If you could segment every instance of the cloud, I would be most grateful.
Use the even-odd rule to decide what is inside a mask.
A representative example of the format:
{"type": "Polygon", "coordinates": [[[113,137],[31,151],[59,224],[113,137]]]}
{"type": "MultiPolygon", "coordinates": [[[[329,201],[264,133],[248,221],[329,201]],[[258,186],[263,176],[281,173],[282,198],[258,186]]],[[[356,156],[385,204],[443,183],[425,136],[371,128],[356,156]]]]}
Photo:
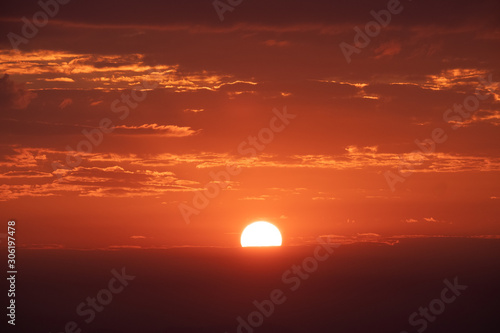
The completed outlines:
{"type": "Polygon", "coordinates": [[[127,245],[112,245],[108,247],[109,250],[113,250],[130,249],[142,249],[142,247],[141,246],[127,245]]]}
{"type": "Polygon", "coordinates": [[[101,100],[97,100],[99,101],[94,101],[90,103],[90,106],[96,106],[103,103],[105,101],[101,100]]]}
{"type": "Polygon", "coordinates": [[[205,70],[181,71],[179,64],[157,65],[151,65],[147,63],[145,54],[123,54],[108,55],[96,54],[92,55],[67,53],[59,51],[44,50],[29,52],[18,52],[0,50],[0,72],[6,72],[34,80],[31,85],[31,89],[61,89],[61,83],[73,83],[70,89],[129,89],[140,84],[145,81],[153,81],[158,83],[160,88],[164,88],[178,92],[203,91],[215,91],[222,89],[231,91],[241,87],[246,91],[250,85],[258,85],[254,81],[236,80],[233,75],[205,70]],[[73,78],[58,76],[60,75],[71,75],[73,78]],[[43,75],[56,77],[42,78],[43,75]]]}
{"type": "Polygon", "coordinates": [[[10,79],[8,74],[4,74],[4,75],[0,80],[0,107],[4,107],[14,109],[25,109],[36,96],[36,94],[26,89],[24,85],[15,83],[14,81],[10,79]]]}
{"type": "MultiPolygon", "coordinates": [[[[399,240],[395,239],[391,237],[385,237],[380,235],[376,233],[359,233],[355,235],[340,235],[330,234],[318,236],[328,243],[333,245],[336,244],[344,244],[367,243],[375,243],[389,245],[394,245],[399,243],[399,240]]],[[[315,243],[318,241],[315,239],[311,239],[308,243],[315,243]]]]}
{"type": "Polygon", "coordinates": [[[456,125],[460,127],[465,127],[470,126],[474,124],[478,124],[482,123],[491,125],[496,126],[500,126],[500,111],[496,110],[479,110],[472,114],[470,118],[460,121],[449,121],[449,124],[456,125]]]}
{"type": "MultiPolygon", "coordinates": [[[[486,171],[491,172],[500,171],[500,158],[442,153],[431,153],[427,154],[409,153],[402,154],[378,152],[378,148],[374,146],[359,147],[351,145],[346,148],[346,154],[330,155],[298,155],[284,156],[262,153],[258,157],[252,158],[237,156],[227,153],[203,152],[179,154],[168,153],[143,155],[139,157],[133,154],[92,154],[84,158],[90,162],[127,163],[144,167],[166,167],[188,164],[198,169],[224,167],[229,164],[233,164],[238,167],[255,168],[279,168],[288,169],[297,168],[343,170],[380,170],[397,169],[403,161],[413,161],[414,173],[434,173],[441,172],[446,173],[457,172],[486,171]]],[[[199,132],[186,127],[180,127],[169,125],[146,124],[139,126],[125,126],[121,129],[127,134],[161,134],[169,136],[178,137],[193,135],[199,132]]],[[[34,151],[19,151],[13,156],[9,156],[10,161],[14,158],[20,163],[30,163],[36,165],[33,155],[34,151]]]]}
{"type": "Polygon", "coordinates": [[[170,192],[190,192],[200,189],[193,186],[198,183],[188,180],[178,179],[172,171],[165,171],[151,170],[144,168],[138,170],[134,167],[132,171],[124,167],[114,164],[106,166],[82,166],[71,169],[59,169],[51,173],[39,171],[47,169],[47,161],[58,161],[65,156],[65,151],[52,151],[34,148],[14,148],[10,155],[1,156],[4,161],[0,161],[0,179],[8,180],[0,188],[0,201],[5,201],[24,197],[61,196],[72,194],[84,197],[148,197],[161,195],[170,192]],[[59,175],[63,178],[55,177],[59,175]],[[27,184],[28,180],[32,184],[27,184]]]}
{"type": "Polygon", "coordinates": [[[202,130],[194,130],[189,127],[182,127],[174,125],[159,125],[155,123],[153,124],[144,124],[139,126],[135,126],[119,125],[114,128],[119,130],[115,132],[118,134],[131,134],[154,135],[160,135],[166,137],[185,137],[194,135],[199,134],[202,130]]]}
{"type": "Polygon", "coordinates": [[[40,250],[53,250],[66,249],[66,247],[64,245],[60,244],[29,244],[21,246],[24,248],[40,250]]]}
{"type": "Polygon", "coordinates": [[[378,48],[376,48],[374,52],[378,55],[374,58],[379,59],[385,57],[391,57],[400,53],[402,47],[400,43],[395,41],[394,41],[389,42],[381,44],[378,48]]]}
{"type": "Polygon", "coordinates": [[[0,173],[0,178],[8,179],[25,178],[53,178],[53,176],[51,173],[35,171],[11,171],[4,173],[0,173]]]}
{"type": "Polygon", "coordinates": [[[476,87],[478,84],[478,77],[484,76],[487,74],[487,70],[482,69],[470,68],[454,68],[442,70],[439,74],[433,75],[427,75],[427,81],[425,85],[427,87],[434,90],[441,90],[455,88],[462,88],[465,86],[469,86],[476,87]]]}
{"type": "MultiPolygon", "coordinates": [[[[430,223],[446,223],[446,222],[438,220],[432,217],[424,217],[419,221],[418,219],[410,218],[404,220],[404,222],[409,223],[427,222],[430,223]]],[[[453,223],[449,223],[447,224],[451,224],[453,223]]]]}
{"type": "Polygon", "coordinates": [[[72,79],[67,77],[57,77],[59,78],[54,78],[48,79],[50,78],[42,79],[42,80],[50,82],[76,82],[72,79]]]}
{"type": "Polygon", "coordinates": [[[500,235],[478,235],[474,236],[469,237],[471,238],[478,239],[500,239],[500,235]]]}
{"type": "Polygon", "coordinates": [[[271,198],[271,196],[269,195],[260,195],[258,196],[249,196],[241,198],[238,200],[253,201],[264,201],[271,198]]]}
{"type": "MultiPolygon", "coordinates": [[[[399,154],[379,152],[377,146],[359,146],[349,145],[344,154],[334,155],[288,155],[262,154],[257,158],[248,158],[220,152],[197,152],[182,154],[169,153],[151,154],[90,153],[83,155],[81,166],[76,168],[51,170],[51,163],[64,163],[67,151],[42,148],[23,148],[11,146],[0,155],[0,178],[9,180],[0,189],[0,200],[4,201],[23,197],[74,195],[90,197],[151,197],[170,193],[191,192],[202,189],[203,183],[196,175],[197,171],[206,172],[202,169],[224,167],[231,163],[241,167],[254,169],[271,168],[293,173],[293,169],[312,170],[331,170],[337,172],[349,172],[353,170],[371,170],[376,172],[398,167],[401,160],[399,154]],[[196,171],[183,179],[179,179],[177,170],[188,168],[196,171]]],[[[428,173],[447,173],[479,171],[494,172],[500,170],[500,162],[499,158],[437,153],[426,155],[427,162],[416,167],[415,172],[428,173]]],[[[138,126],[127,126],[122,131],[145,131],[150,134],[155,133],[182,136],[181,133],[192,135],[192,129],[172,127],[168,125],[146,124],[138,126]]],[[[315,191],[310,193],[302,193],[314,202],[333,202],[336,198],[342,201],[343,194],[315,191]]],[[[276,199],[275,193],[253,193],[237,195],[244,200],[257,200],[253,202],[276,199]]],[[[380,193],[363,193],[364,198],[384,198],[380,193]]],[[[240,183],[232,182],[230,186],[239,190],[245,189],[240,183]]],[[[422,223],[435,223],[436,219],[432,217],[426,217],[427,221],[419,218],[422,223]]],[[[301,190],[295,188],[285,193],[295,194],[301,190]]],[[[408,218],[405,223],[415,223],[416,219],[408,218]]]]}
{"type": "Polygon", "coordinates": [[[23,148],[13,147],[10,153],[3,156],[3,160],[0,160],[0,168],[6,168],[10,171],[15,171],[11,169],[17,168],[19,169],[36,168],[39,164],[39,163],[47,160],[47,154],[51,153],[56,153],[58,152],[49,149],[31,148],[23,148]]]}
{"type": "Polygon", "coordinates": [[[312,197],[312,200],[336,200],[336,198],[335,197],[323,196],[315,196],[317,197],[312,197]]]}
{"type": "Polygon", "coordinates": [[[64,99],[59,105],[59,108],[62,109],[63,109],[72,104],[73,102],[74,101],[70,98],[68,98],[64,99]]]}

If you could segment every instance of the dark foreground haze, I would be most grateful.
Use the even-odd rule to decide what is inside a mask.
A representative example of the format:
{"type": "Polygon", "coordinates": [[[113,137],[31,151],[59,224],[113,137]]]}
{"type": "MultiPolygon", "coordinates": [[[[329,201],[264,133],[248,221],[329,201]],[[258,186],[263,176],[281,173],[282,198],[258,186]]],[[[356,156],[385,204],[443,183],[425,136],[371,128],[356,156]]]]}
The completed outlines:
{"type": "Polygon", "coordinates": [[[498,326],[500,268],[499,264],[500,240],[446,238],[403,240],[396,245],[376,244],[361,244],[341,245],[327,258],[328,248],[313,246],[270,248],[179,248],[160,250],[78,251],[66,250],[22,250],[18,253],[17,308],[15,332],[67,332],[71,332],[104,333],[248,332],[409,332],[497,332],[498,326]],[[100,313],[86,302],[99,295],[106,305],[95,304],[100,313]],[[428,310],[429,321],[417,312],[422,308],[433,308],[437,315],[428,310]],[[304,259],[314,257],[314,252],[325,261],[306,259],[307,273],[302,266],[304,259]],[[253,313],[256,309],[255,300],[269,316],[253,313]],[[450,285],[458,284],[458,290],[448,292],[446,279],[450,285]],[[254,323],[264,322],[251,328],[248,323],[249,314],[254,323]],[[272,291],[277,304],[269,306],[272,291]],[[293,272],[293,265],[299,265],[300,271],[293,272]],[[238,316],[244,319],[245,324],[237,321],[238,316]],[[414,324],[408,323],[413,313],[414,324]],[[114,276],[122,274],[122,282],[114,276]]]}

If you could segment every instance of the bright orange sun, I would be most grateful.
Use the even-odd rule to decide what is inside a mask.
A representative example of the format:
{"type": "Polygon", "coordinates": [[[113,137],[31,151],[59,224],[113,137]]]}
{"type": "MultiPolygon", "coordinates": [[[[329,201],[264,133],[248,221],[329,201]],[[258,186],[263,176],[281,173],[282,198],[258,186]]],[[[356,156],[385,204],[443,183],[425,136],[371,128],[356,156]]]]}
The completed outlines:
{"type": "Polygon", "coordinates": [[[269,222],[261,221],[256,222],[252,223],[245,228],[241,235],[241,247],[250,247],[273,246],[282,246],[282,237],[280,232],[278,228],[269,222]]]}

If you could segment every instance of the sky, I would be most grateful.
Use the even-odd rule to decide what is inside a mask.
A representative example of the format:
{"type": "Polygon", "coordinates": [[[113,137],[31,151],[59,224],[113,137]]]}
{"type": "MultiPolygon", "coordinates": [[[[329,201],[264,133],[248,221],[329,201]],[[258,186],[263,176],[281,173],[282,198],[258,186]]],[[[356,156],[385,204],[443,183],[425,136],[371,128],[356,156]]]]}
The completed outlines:
{"type": "Polygon", "coordinates": [[[306,244],[320,235],[331,235],[347,241],[429,236],[497,237],[499,228],[500,172],[499,128],[500,122],[500,2],[492,0],[466,1],[265,1],[120,1],[46,1],[45,10],[35,1],[3,2],[0,15],[0,219],[15,219],[25,248],[106,248],[194,246],[238,246],[241,230],[252,221],[266,220],[280,227],[286,245],[306,244]]]}

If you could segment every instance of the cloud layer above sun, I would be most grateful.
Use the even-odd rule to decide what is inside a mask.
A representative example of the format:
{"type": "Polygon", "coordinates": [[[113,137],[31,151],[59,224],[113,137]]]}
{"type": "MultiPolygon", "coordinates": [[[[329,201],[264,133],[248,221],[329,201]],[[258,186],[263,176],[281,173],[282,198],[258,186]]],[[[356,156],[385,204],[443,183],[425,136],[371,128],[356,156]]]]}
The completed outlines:
{"type": "Polygon", "coordinates": [[[25,216],[39,216],[40,225],[62,226],[69,215],[78,212],[82,219],[74,222],[83,233],[91,234],[85,220],[108,219],[116,213],[123,222],[125,246],[132,235],[144,235],[135,223],[147,210],[149,226],[160,233],[173,232],[183,224],[177,207],[213,181],[208,174],[222,170],[230,163],[243,169],[193,222],[193,228],[210,225],[230,233],[253,218],[286,220],[291,232],[303,232],[310,221],[311,234],[330,234],[332,225],[344,232],[390,234],[498,233],[498,211],[500,159],[498,144],[500,117],[500,90],[498,1],[461,2],[445,1],[438,6],[432,1],[402,2],[404,9],[347,64],[339,43],[353,43],[357,28],[374,19],[369,12],[385,9],[388,1],[362,1],[356,2],[317,0],[305,4],[293,1],[245,1],[221,22],[210,1],[123,2],[115,6],[92,0],[61,5],[58,14],[15,52],[6,33],[22,34],[24,16],[30,18],[41,8],[34,2],[20,0],[1,13],[0,66],[0,204],[5,214],[15,214],[23,204],[32,210],[25,216]],[[274,110],[286,107],[296,118],[255,156],[242,155],[237,148],[270,124],[274,110]],[[389,171],[399,175],[412,172],[391,189],[384,175],[389,171]],[[472,113],[460,107],[471,96],[484,96],[472,113]],[[436,130],[447,138],[442,143],[427,146],[436,130]],[[102,131],[102,124],[109,124],[109,131],[102,131]],[[98,207],[94,213],[82,207],[98,207]]]}

